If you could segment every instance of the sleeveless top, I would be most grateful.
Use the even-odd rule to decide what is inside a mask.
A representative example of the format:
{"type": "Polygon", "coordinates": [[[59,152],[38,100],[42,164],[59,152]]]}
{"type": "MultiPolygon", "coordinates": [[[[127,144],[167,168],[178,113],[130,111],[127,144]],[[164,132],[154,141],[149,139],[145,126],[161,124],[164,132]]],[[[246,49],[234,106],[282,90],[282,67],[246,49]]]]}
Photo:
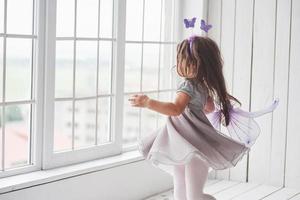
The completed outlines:
{"type": "Polygon", "coordinates": [[[203,109],[206,103],[206,100],[208,96],[208,94],[204,87],[199,84],[199,87],[197,88],[193,85],[191,81],[187,79],[184,79],[178,86],[176,92],[176,93],[180,91],[181,92],[183,92],[189,95],[191,98],[187,106],[192,110],[198,111],[203,109]]]}

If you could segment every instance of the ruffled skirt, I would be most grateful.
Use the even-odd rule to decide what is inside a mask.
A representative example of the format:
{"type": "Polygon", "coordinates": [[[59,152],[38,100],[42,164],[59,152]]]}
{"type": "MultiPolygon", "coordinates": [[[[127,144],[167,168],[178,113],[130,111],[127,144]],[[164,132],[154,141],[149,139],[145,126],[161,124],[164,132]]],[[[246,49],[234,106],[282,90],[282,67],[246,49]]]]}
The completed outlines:
{"type": "Polygon", "coordinates": [[[217,130],[212,125],[202,110],[196,113],[188,107],[186,107],[183,113],[178,116],[167,116],[165,124],[155,131],[141,138],[138,138],[138,149],[145,159],[146,161],[168,173],[173,175],[173,165],[182,165],[186,164],[195,156],[205,161],[209,166],[209,172],[213,169],[218,170],[234,167],[241,160],[244,155],[250,151],[250,148],[217,130]]]}

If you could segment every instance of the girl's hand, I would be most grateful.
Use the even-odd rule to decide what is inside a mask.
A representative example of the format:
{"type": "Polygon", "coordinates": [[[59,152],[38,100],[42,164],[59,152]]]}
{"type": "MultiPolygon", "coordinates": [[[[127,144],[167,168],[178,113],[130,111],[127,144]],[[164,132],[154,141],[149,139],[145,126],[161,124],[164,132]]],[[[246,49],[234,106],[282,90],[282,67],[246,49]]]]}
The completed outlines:
{"type": "Polygon", "coordinates": [[[135,94],[137,95],[132,95],[128,100],[130,101],[131,105],[131,106],[136,107],[148,107],[149,102],[150,98],[146,95],[142,94],[135,94]]]}

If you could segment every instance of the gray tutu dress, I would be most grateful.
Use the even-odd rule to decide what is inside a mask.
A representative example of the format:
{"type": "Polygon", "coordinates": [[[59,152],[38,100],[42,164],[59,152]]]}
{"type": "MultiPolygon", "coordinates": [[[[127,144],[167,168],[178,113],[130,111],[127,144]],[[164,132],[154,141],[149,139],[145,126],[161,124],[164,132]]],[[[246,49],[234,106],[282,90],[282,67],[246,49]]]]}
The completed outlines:
{"type": "MultiPolygon", "coordinates": [[[[219,125],[214,118],[220,114],[219,110],[214,111],[209,118],[203,111],[208,95],[204,88],[196,89],[189,80],[185,79],[179,85],[176,92],[180,91],[188,94],[191,98],[190,102],[182,113],[177,116],[168,116],[164,125],[147,135],[138,139],[138,149],[147,162],[160,169],[172,175],[173,175],[173,166],[187,164],[195,155],[206,162],[210,165],[209,172],[213,169],[220,170],[236,166],[236,165],[251,148],[258,135],[259,129],[253,132],[253,128],[257,127],[252,124],[257,125],[253,119],[256,115],[243,115],[237,114],[240,118],[237,122],[241,125],[246,121],[241,118],[247,119],[248,125],[248,137],[244,137],[240,140],[233,137],[225,134],[219,131],[219,125]],[[249,146],[249,137],[252,141],[249,146]],[[256,136],[251,138],[251,134],[256,136]]],[[[275,108],[259,112],[260,115],[270,111],[275,108]]],[[[232,123],[229,127],[233,129],[235,128],[232,123]]],[[[249,112],[243,111],[244,114],[249,112]]],[[[240,135],[246,133],[239,133],[240,135]]],[[[233,132],[239,132],[235,130],[233,132]]]]}

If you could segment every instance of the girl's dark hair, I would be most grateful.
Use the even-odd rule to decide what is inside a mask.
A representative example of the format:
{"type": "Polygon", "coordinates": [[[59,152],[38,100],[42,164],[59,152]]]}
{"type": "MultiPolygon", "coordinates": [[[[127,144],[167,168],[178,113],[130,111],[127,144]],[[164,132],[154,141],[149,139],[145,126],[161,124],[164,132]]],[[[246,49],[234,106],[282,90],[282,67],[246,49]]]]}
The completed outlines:
{"type": "Polygon", "coordinates": [[[225,119],[226,127],[229,123],[230,119],[229,111],[232,105],[230,100],[233,100],[241,105],[241,102],[227,92],[226,85],[223,73],[223,61],[218,46],[211,38],[204,36],[193,36],[193,40],[186,39],[181,42],[177,45],[177,63],[176,68],[179,75],[189,80],[198,88],[199,83],[217,103],[221,110],[225,119]]]}

